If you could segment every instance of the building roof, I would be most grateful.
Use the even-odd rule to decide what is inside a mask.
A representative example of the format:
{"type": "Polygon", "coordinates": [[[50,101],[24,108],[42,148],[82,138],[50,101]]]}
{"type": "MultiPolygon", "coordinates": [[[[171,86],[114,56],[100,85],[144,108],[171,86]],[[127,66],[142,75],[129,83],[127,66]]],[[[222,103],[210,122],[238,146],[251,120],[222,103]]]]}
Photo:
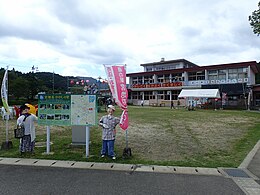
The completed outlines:
{"type": "Polygon", "coordinates": [[[203,98],[220,98],[220,96],[219,89],[182,89],[182,90],[179,95],[178,98],[189,97],[193,97],[198,98],[202,97],[203,98]]]}
{"type": "Polygon", "coordinates": [[[140,66],[144,66],[157,65],[165,64],[176,63],[182,62],[195,66],[199,66],[185,59],[181,59],[171,60],[165,61],[163,57],[161,60],[162,61],[149,63],[141,64],[140,65],[140,66]]]}
{"type": "MultiPolygon", "coordinates": [[[[250,66],[253,72],[255,73],[259,73],[260,71],[259,67],[257,66],[257,62],[255,61],[249,61],[247,62],[242,62],[225,64],[221,64],[204,66],[197,66],[189,68],[174,69],[168,70],[153,71],[145,72],[129,73],[125,76],[131,77],[129,76],[148,76],[156,74],[166,74],[177,73],[181,73],[185,71],[188,72],[200,71],[207,70],[215,70],[233,68],[239,68],[246,67],[250,66]]],[[[176,60],[171,60],[174,61],[176,60]]],[[[154,63],[149,63],[152,64],[154,63]]],[[[169,62],[168,60],[167,62],[169,62]]],[[[157,63],[158,65],[158,62],[157,63]]]]}

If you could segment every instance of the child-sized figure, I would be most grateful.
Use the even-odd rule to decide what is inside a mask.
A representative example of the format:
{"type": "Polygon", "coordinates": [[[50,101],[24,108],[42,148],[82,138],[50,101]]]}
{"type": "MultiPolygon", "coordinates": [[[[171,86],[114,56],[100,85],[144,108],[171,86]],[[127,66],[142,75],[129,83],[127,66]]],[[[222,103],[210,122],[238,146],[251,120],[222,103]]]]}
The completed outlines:
{"type": "Polygon", "coordinates": [[[104,116],[99,120],[99,124],[102,128],[102,146],[101,155],[102,159],[106,154],[114,160],[116,159],[116,157],[114,151],[114,146],[116,134],[116,128],[115,130],[116,125],[120,122],[120,118],[113,116],[114,110],[115,112],[115,107],[112,105],[108,105],[107,114],[108,112],[108,114],[104,116]]]}

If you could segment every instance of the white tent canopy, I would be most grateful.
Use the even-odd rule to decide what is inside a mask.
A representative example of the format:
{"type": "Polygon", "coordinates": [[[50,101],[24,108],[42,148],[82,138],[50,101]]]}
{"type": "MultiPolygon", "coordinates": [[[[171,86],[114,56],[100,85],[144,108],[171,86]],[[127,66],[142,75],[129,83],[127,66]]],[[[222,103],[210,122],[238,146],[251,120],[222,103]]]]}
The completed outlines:
{"type": "Polygon", "coordinates": [[[178,98],[190,97],[199,98],[220,98],[220,94],[218,89],[182,89],[181,93],[179,94],[178,98]]]}

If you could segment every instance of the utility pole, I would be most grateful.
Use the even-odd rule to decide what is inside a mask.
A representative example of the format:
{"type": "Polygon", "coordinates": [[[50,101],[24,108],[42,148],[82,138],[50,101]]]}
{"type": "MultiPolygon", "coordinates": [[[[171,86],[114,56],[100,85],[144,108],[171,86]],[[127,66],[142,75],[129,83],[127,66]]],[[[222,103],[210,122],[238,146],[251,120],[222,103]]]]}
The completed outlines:
{"type": "Polygon", "coordinates": [[[98,94],[102,94],[100,93],[100,89],[101,85],[100,87],[101,82],[101,78],[102,79],[100,75],[98,78],[98,94]]]}
{"type": "Polygon", "coordinates": [[[54,93],[54,70],[53,72],[53,95],[54,93]]]}

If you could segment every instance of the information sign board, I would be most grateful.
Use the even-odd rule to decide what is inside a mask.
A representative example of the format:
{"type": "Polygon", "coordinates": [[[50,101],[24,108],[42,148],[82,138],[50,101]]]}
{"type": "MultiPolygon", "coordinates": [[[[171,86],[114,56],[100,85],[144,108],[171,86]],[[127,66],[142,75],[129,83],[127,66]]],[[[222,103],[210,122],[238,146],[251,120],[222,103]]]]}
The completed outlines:
{"type": "Polygon", "coordinates": [[[94,95],[72,95],[71,98],[71,125],[92,125],[96,124],[96,108],[95,110],[96,104],[96,96],[94,95]]]}
{"type": "Polygon", "coordinates": [[[97,120],[96,97],[95,95],[81,95],[59,94],[39,94],[38,97],[39,98],[38,103],[38,125],[59,125],[63,126],[78,125],[96,125],[97,120]]]}

